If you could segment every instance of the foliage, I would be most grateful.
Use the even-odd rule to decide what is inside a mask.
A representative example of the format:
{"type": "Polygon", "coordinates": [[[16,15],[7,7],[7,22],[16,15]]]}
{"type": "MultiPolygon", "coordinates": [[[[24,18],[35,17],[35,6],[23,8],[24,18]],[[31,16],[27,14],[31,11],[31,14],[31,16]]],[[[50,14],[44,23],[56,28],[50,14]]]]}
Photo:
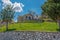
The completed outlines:
{"type": "Polygon", "coordinates": [[[42,7],[44,13],[45,13],[54,20],[57,21],[60,17],[60,0],[47,0],[47,2],[45,2],[45,3],[42,7]]]}
{"type": "Polygon", "coordinates": [[[14,10],[13,10],[11,5],[8,5],[4,8],[3,8],[0,14],[1,17],[0,17],[3,22],[11,22],[14,17],[14,10]]]}

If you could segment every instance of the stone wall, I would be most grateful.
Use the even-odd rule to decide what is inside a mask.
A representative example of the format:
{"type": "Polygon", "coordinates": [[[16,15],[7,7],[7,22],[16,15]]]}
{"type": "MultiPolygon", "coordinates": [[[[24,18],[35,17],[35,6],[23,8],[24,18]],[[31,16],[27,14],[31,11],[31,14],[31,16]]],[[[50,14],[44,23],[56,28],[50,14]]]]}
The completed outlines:
{"type": "Polygon", "coordinates": [[[0,35],[0,40],[60,40],[60,32],[39,32],[27,31],[18,31],[20,32],[14,31],[10,31],[12,32],[1,32],[0,35]]]}

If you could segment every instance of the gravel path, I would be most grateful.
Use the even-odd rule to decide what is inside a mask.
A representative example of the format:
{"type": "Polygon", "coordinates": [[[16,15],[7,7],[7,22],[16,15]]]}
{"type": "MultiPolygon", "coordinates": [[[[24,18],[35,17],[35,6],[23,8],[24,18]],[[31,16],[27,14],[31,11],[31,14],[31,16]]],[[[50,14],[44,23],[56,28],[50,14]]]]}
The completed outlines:
{"type": "Polygon", "coordinates": [[[17,31],[12,31],[10,32],[1,32],[0,35],[0,40],[60,40],[60,32],[38,32],[28,31],[24,31],[26,32],[22,31],[16,32],[17,31]]]}

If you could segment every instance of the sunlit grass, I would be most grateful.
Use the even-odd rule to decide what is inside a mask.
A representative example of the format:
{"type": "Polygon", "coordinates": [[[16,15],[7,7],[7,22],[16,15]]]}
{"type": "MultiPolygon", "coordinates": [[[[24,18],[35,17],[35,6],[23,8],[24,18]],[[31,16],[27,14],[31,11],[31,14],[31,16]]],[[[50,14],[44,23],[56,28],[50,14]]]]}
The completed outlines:
{"type": "MultiPolygon", "coordinates": [[[[35,31],[48,32],[57,32],[58,27],[57,23],[53,22],[45,22],[41,23],[19,23],[9,24],[9,29],[10,29],[14,31],[35,31]],[[13,30],[14,28],[16,30],[13,30]]],[[[3,31],[7,30],[6,29],[4,25],[3,27],[0,27],[0,32],[3,31]]]]}

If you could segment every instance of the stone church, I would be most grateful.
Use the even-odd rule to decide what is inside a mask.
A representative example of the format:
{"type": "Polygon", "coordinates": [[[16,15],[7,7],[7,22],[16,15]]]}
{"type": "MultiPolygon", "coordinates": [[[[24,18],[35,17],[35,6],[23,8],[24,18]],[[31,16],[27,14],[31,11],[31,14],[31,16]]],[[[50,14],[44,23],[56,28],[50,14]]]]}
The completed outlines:
{"type": "Polygon", "coordinates": [[[28,20],[38,20],[36,21],[40,20],[40,17],[38,15],[26,14],[22,16],[19,16],[18,18],[18,22],[20,22],[28,20]]]}

